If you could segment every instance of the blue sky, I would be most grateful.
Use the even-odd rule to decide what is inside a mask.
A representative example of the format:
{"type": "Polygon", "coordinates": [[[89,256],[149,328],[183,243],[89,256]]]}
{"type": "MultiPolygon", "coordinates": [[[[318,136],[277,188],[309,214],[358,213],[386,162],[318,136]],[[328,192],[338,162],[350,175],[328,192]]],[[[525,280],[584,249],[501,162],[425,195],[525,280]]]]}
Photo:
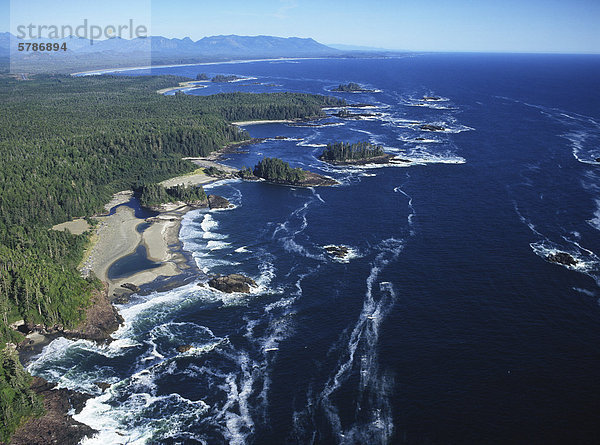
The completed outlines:
{"type": "Polygon", "coordinates": [[[367,1],[363,0],[330,1],[320,0],[260,0],[254,1],[222,0],[197,1],[189,0],[103,0],[62,0],[58,3],[50,0],[1,0],[0,14],[5,19],[0,24],[3,30],[14,29],[15,24],[80,24],[84,17],[101,25],[125,22],[132,18],[142,23],[149,22],[152,34],[170,37],[190,37],[194,40],[210,35],[226,34],[312,37],[321,42],[425,51],[577,52],[600,53],[600,0],[446,0],[367,1]],[[10,9],[12,19],[9,25],[6,21],[10,9]]]}

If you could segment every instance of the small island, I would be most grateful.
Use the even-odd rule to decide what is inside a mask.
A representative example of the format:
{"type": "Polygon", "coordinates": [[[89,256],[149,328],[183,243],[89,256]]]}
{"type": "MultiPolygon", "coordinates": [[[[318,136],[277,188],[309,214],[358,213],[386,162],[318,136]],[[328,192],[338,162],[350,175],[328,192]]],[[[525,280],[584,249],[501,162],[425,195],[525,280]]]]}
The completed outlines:
{"type": "Polygon", "coordinates": [[[579,265],[579,261],[577,260],[571,255],[565,252],[558,252],[551,253],[546,256],[546,258],[549,262],[558,264],[570,267],[575,267],[579,265]]]}
{"type": "Polygon", "coordinates": [[[248,168],[243,169],[238,172],[238,176],[243,179],[250,180],[262,179],[277,184],[305,187],[320,186],[331,186],[339,183],[331,178],[298,168],[292,168],[288,163],[276,158],[264,158],[255,166],[253,172],[248,168]]]}
{"type": "Polygon", "coordinates": [[[367,142],[352,143],[336,142],[337,143],[328,144],[319,158],[321,160],[330,164],[337,165],[358,165],[370,163],[383,164],[389,163],[393,156],[384,152],[382,145],[374,145],[367,142]]]}
{"type": "Polygon", "coordinates": [[[353,113],[344,108],[339,111],[340,112],[334,113],[333,112],[333,116],[335,116],[339,118],[348,119],[352,119],[359,120],[366,117],[374,117],[378,116],[378,114],[372,113],[353,113]]]}
{"type": "Polygon", "coordinates": [[[358,84],[353,82],[346,84],[341,84],[336,88],[331,91],[336,92],[341,92],[358,93],[362,93],[375,92],[375,90],[366,89],[362,87],[358,84]]]}
{"type": "Polygon", "coordinates": [[[199,73],[198,75],[197,73],[196,80],[199,81],[205,81],[210,79],[206,73],[199,73]]]}
{"type": "Polygon", "coordinates": [[[218,74],[211,79],[212,82],[221,83],[225,83],[232,82],[236,80],[242,79],[241,77],[234,75],[224,75],[218,74]]]}

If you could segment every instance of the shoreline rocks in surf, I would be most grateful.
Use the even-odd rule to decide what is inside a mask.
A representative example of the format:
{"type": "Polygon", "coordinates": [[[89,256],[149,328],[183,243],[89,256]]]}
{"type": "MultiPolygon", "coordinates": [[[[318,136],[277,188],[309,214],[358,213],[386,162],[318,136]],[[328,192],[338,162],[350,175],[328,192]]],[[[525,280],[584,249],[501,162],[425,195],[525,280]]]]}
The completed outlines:
{"type": "Polygon", "coordinates": [[[251,287],[256,287],[256,282],[250,278],[240,274],[235,273],[223,276],[215,276],[208,281],[208,285],[213,288],[226,293],[232,293],[236,292],[245,293],[250,293],[251,287]]]}
{"type": "Polygon", "coordinates": [[[104,285],[103,290],[95,290],[92,294],[90,306],[86,308],[84,321],[78,326],[74,328],[66,328],[60,325],[48,326],[40,324],[22,323],[15,325],[16,330],[25,335],[25,339],[16,346],[22,358],[30,355],[45,345],[53,338],[57,336],[62,336],[73,339],[85,339],[100,343],[108,343],[112,341],[111,335],[122,325],[123,319],[111,302],[108,295],[108,286],[104,285]]]}
{"type": "Polygon", "coordinates": [[[212,194],[207,196],[208,204],[208,205],[211,210],[214,209],[223,209],[232,208],[233,206],[227,199],[221,196],[217,195],[212,195],[212,194]]]}
{"type": "Polygon", "coordinates": [[[413,162],[407,159],[399,158],[393,155],[389,154],[379,156],[370,158],[360,159],[354,159],[341,161],[329,160],[324,160],[324,162],[334,166],[358,166],[370,164],[377,164],[384,165],[398,163],[408,163],[413,162]]]}
{"type": "Polygon", "coordinates": [[[85,437],[91,437],[98,432],[87,425],[73,419],[68,413],[72,411],[77,414],[82,410],[87,400],[93,396],[62,388],[56,389],[57,384],[51,383],[40,377],[34,377],[31,384],[31,389],[43,398],[45,412],[41,417],[29,419],[21,425],[11,437],[10,444],[15,445],[40,445],[53,444],[78,445],[85,437]]]}

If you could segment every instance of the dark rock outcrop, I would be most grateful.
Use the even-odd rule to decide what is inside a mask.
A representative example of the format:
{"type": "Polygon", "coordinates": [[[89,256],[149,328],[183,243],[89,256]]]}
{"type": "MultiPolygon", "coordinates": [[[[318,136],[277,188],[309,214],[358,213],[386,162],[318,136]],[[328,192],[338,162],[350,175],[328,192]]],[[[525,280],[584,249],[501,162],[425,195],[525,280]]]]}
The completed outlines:
{"type": "Polygon", "coordinates": [[[349,252],[349,248],[346,246],[341,245],[337,246],[336,245],[332,245],[330,246],[326,246],[324,247],[325,251],[333,257],[339,259],[343,259],[347,256],[349,252]]]}
{"type": "Polygon", "coordinates": [[[437,125],[427,124],[423,124],[425,125],[421,125],[420,128],[421,130],[430,131],[445,131],[446,129],[445,127],[437,125]]]}
{"type": "Polygon", "coordinates": [[[232,207],[232,205],[226,198],[216,195],[208,195],[207,198],[210,209],[221,209],[228,208],[232,207]]]}
{"type": "Polygon", "coordinates": [[[110,384],[106,382],[96,382],[95,385],[103,391],[104,391],[112,386],[110,384]]]}
{"type": "Polygon", "coordinates": [[[380,115],[376,113],[353,113],[344,109],[339,112],[335,113],[332,115],[340,118],[360,120],[365,117],[375,117],[380,115]]]}
{"type": "Polygon", "coordinates": [[[255,281],[241,274],[231,274],[224,276],[220,276],[212,278],[208,281],[209,286],[226,293],[240,292],[245,293],[250,293],[250,286],[256,286],[255,281]]]}
{"type": "Polygon", "coordinates": [[[53,444],[76,445],[85,437],[91,437],[97,432],[86,425],[76,421],[67,413],[73,408],[77,414],[82,410],[89,395],[65,389],[55,389],[55,385],[39,377],[34,377],[31,387],[36,393],[43,396],[45,413],[42,417],[30,419],[19,427],[12,437],[10,443],[14,445],[42,445],[53,444]]]}
{"type": "Polygon", "coordinates": [[[181,345],[176,348],[177,352],[182,353],[184,353],[192,349],[192,345],[181,345]]]}
{"type": "Polygon", "coordinates": [[[116,289],[112,297],[112,303],[117,304],[127,304],[130,300],[132,293],[131,291],[124,289],[116,289]]]}
{"type": "Polygon", "coordinates": [[[546,259],[550,262],[568,266],[576,266],[579,262],[569,254],[564,252],[558,252],[547,255],[546,259]]]}
{"type": "Polygon", "coordinates": [[[129,290],[135,293],[139,292],[140,290],[140,288],[136,285],[132,283],[123,283],[121,286],[121,287],[129,290]]]}

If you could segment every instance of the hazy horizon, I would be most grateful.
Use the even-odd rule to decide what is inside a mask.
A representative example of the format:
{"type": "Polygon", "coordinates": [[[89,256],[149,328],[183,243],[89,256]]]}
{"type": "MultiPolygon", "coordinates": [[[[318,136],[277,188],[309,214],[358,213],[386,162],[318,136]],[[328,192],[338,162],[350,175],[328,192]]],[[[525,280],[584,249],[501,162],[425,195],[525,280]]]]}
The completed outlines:
{"type": "Polygon", "coordinates": [[[268,36],[311,38],[323,44],[356,46],[398,51],[451,52],[565,53],[600,54],[600,34],[597,30],[597,19],[600,15],[600,3],[589,0],[577,0],[570,2],[532,0],[499,2],[483,1],[476,4],[468,0],[457,0],[450,5],[440,0],[433,0],[428,3],[383,1],[374,5],[355,0],[341,4],[328,2],[281,0],[263,0],[249,4],[235,0],[222,4],[199,4],[186,0],[166,3],[158,0],[134,0],[126,4],[112,0],[97,4],[83,4],[79,1],[66,0],[59,11],[48,7],[48,0],[32,0],[26,3],[14,1],[2,1],[0,8],[1,16],[0,29],[15,34],[16,26],[31,24],[80,24],[85,17],[101,25],[111,24],[131,18],[148,25],[149,35],[180,39],[188,37],[195,41],[205,37],[219,35],[268,36]]]}

